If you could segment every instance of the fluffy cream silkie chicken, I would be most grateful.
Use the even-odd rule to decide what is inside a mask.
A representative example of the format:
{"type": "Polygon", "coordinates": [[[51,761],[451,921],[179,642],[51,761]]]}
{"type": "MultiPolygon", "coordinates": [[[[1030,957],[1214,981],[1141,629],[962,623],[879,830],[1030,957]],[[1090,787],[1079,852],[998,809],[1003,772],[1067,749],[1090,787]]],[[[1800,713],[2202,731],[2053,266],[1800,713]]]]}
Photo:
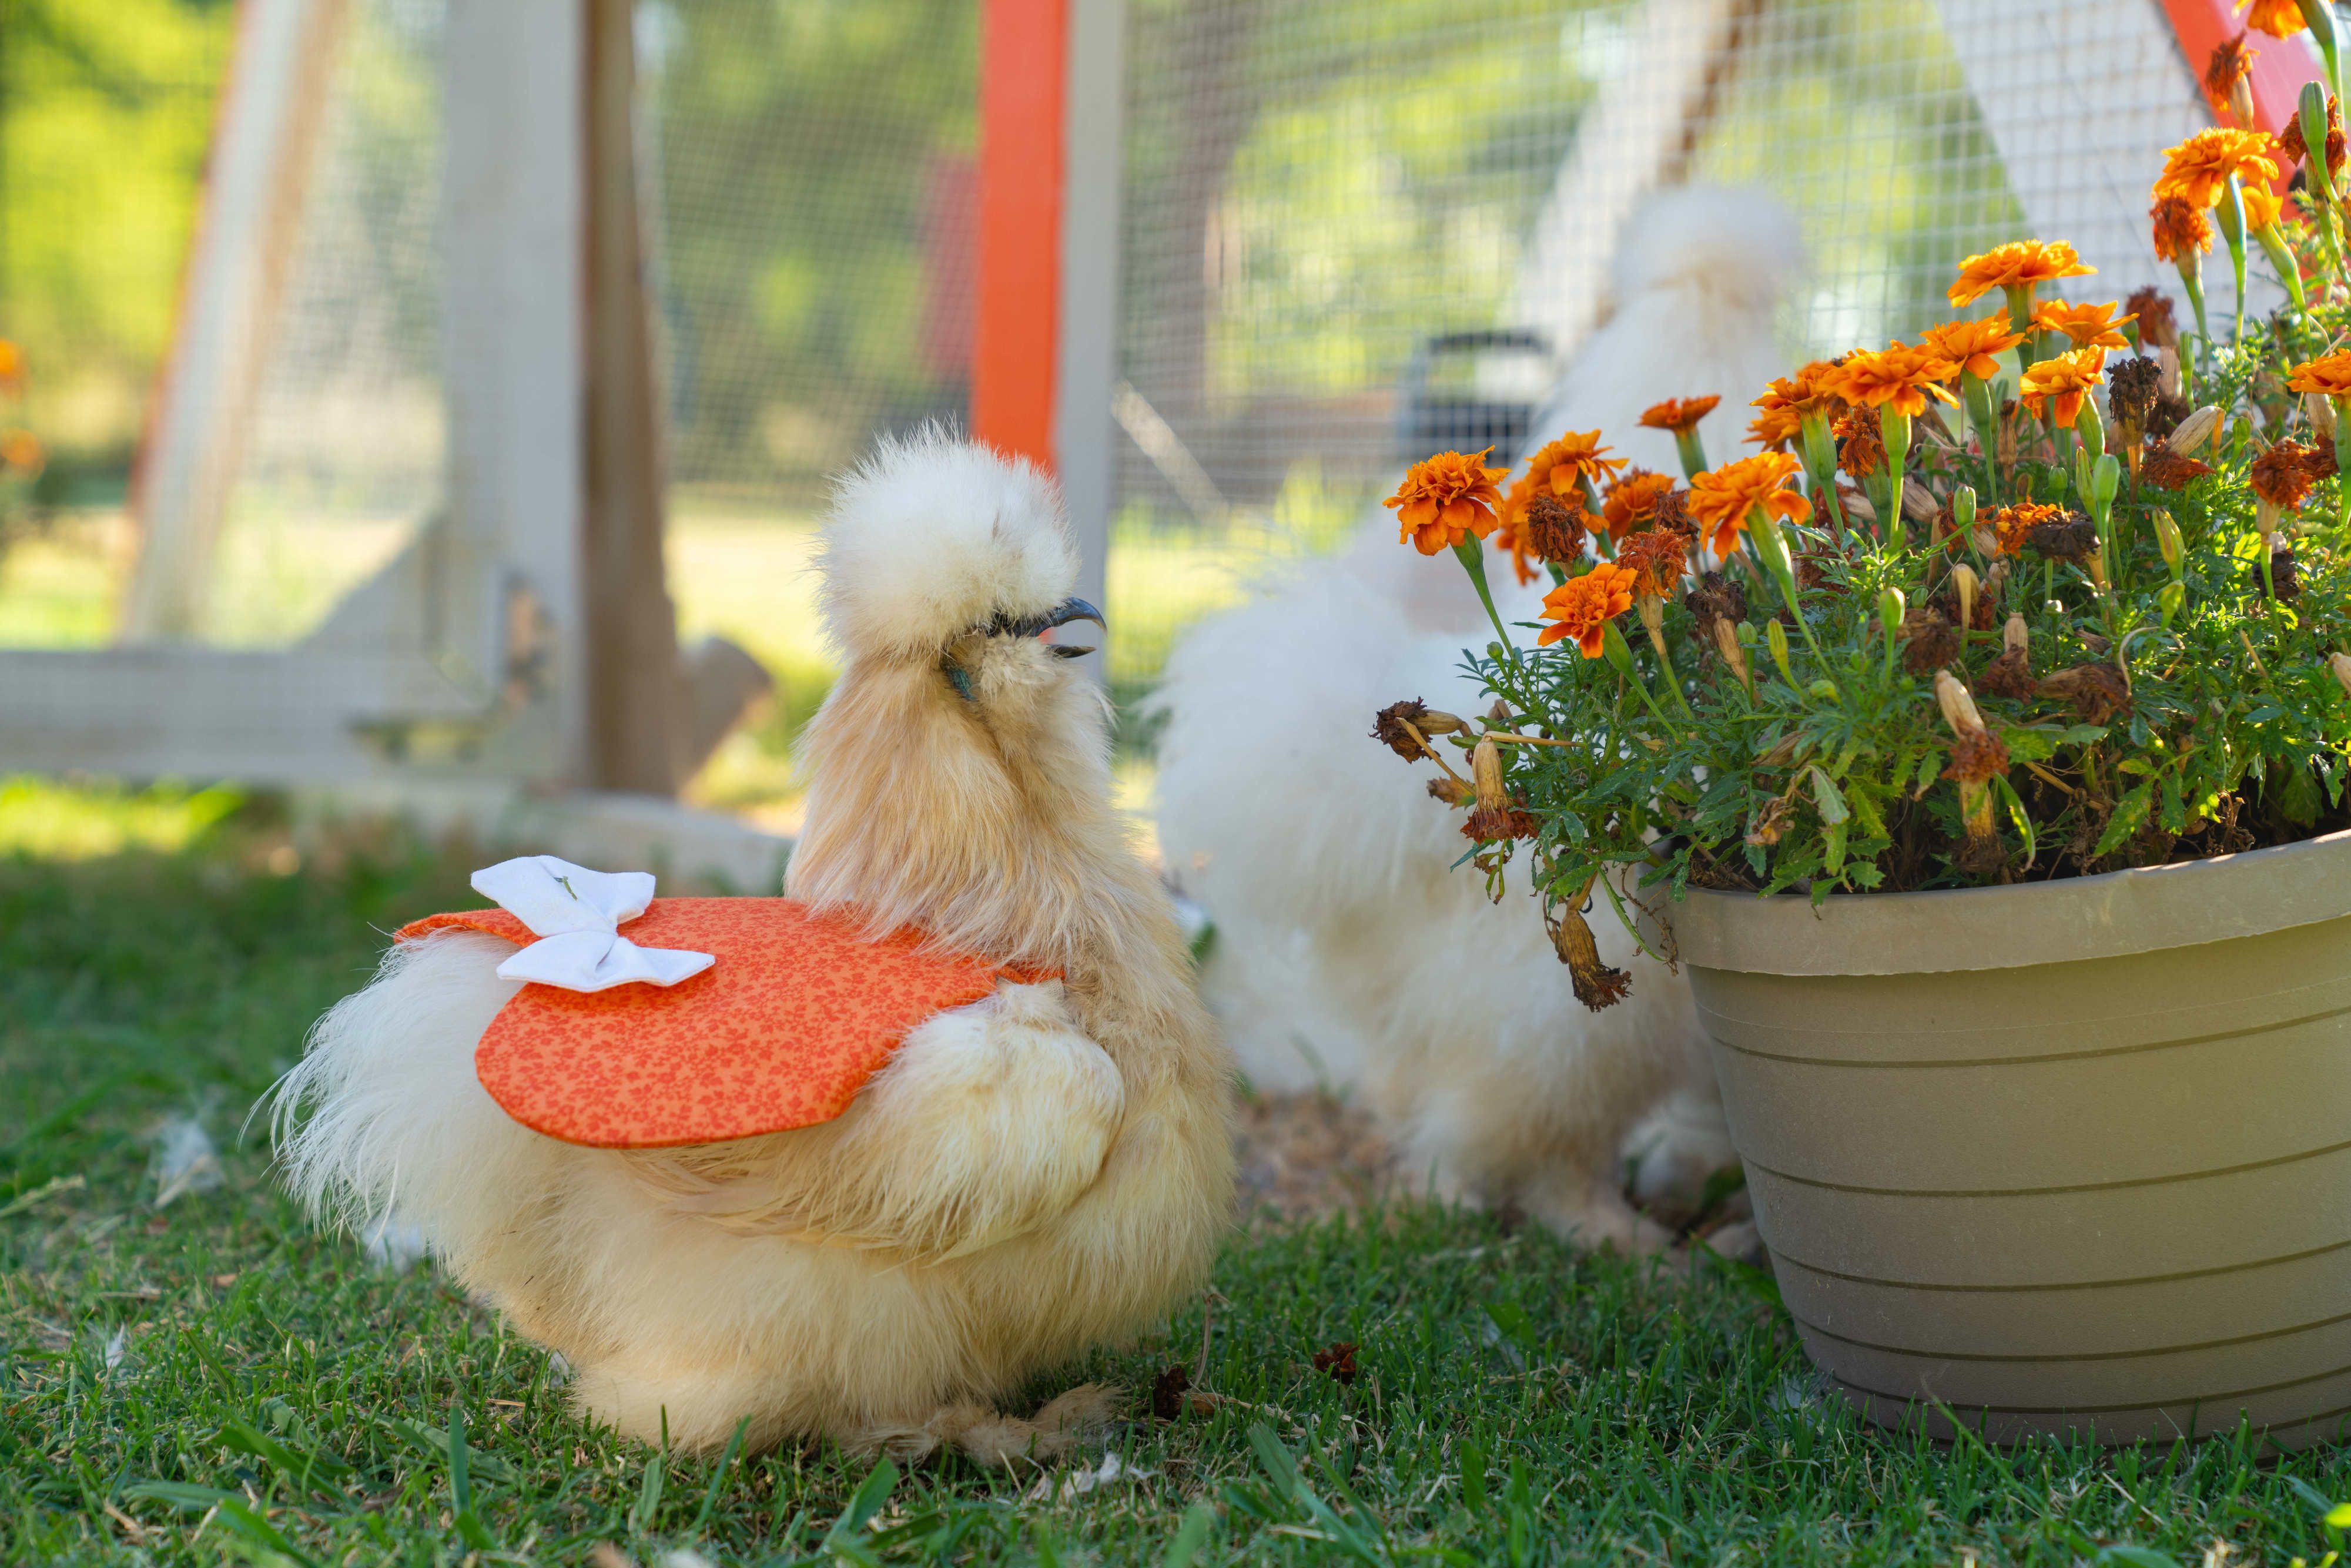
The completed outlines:
{"type": "MultiPolygon", "coordinates": [[[[1489,706],[1460,671],[1460,649],[1489,640],[1489,625],[1458,565],[1399,545],[1395,513],[1375,509],[1347,550],[1305,566],[1269,595],[1196,627],[1173,651],[1163,688],[1157,825],[1170,872],[1215,919],[1218,935],[1202,982],[1250,1079],[1265,1089],[1323,1084],[1360,1092],[1397,1148],[1406,1181],[1456,1200],[1515,1205],[1562,1234],[1640,1252],[1666,1249],[1672,1234],[1628,1203],[1625,1182],[1649,1206],[1687,1211],[1708,1173],[1733,1158],[1686,981],[1637,953],[1604,903],[1591,916],[1604,963],[1632,970],[1632,999],[1596,1015],[1579,1005],[1532,906],[1521,856],[1499,907],[1472,872],[1451,869],[1466,849],[1459,814],[1425,793],[1431,769],[1408,768],[1369,736],[1375,710],[1405,697],[1468,716],[1489,706]]],[[[1802,256],[1791,218],[1757,194],[1690,187],[1656,196],[1633,218],[1616,264],[1614,315],[1583,349],[1537,416],[1530,444],[1595,427],[1622,457],[1679,476],[1672,436],[1636,425],[1643,409],[1671,397],[1722,396],[1699,432],[1714,460],[1738,455],[1748,401],[1785,369],[1773,328],[1802,256]]],[[[1504,622],[1533,621],[1548,580],[1518,586],[1506,558],[1489,553],[1504,622]]]]}
{"type": "Polygon", "coordinates": [[[1052,1456],[1109,1414],[1109,1394],[1081,1385],[1023,1420],[995,1406],[1031,1376],[1152,1323],[1203,1279],[1230,1212],[1229,1061],[1203,1007],[1171,906],[1110,803],[1105,697],[1041,632],[1092,612],[1070,597],[1078,562],[1049,481],[983,448],[932,436],[887,445],[839,489],[822,564],[825,612],[844,667],[807,735],[808,817],[785,891],[877,933],[918,926],[944,947],[1050,972],[920,1023],[837,1119],[765,1135],[654,1151],[582,1147],[526,1130],[476,1081],[475,1044],[519,986],[493,973],[512,945],[465,930],[397,944],[374,983],[332,1009],[279,1092],[281,1148],[292,1187],[319,1212],[356,1220],[389,1213],[420,1228],[452,1274],[573,1365],[578,1407],[632,1437],[711,1448],[746,1422],[751,1445],[819,1437],[914,1458],[950,1446],[987,1463],[1052,1456]]]}

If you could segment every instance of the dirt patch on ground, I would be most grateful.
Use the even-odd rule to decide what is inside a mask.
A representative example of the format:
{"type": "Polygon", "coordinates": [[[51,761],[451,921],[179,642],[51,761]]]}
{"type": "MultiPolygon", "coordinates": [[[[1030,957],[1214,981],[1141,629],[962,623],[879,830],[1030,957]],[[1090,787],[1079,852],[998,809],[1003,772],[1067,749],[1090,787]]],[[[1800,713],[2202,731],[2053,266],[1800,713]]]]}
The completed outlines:
{"type": "Polygon", "coordinates": [[[1370,1202],[1385,1192],[1395,1175],[1395,1159],[1368,1113],[1324,1092],[1245,1096],[1237,1106],[1235,1137],[1238,1168],[1238,1208],[1246,1216],[1270,1209],[1284,1219],[1301,1219],[1370,1202]]]}

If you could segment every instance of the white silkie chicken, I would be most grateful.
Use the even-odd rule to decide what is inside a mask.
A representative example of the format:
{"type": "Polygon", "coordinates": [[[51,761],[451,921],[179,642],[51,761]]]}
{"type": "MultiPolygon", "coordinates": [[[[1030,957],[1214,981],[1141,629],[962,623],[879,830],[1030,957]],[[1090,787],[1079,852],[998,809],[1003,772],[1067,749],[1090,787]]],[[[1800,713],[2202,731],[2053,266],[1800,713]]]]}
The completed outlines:
{"type": "MultiPolygon", "coordinates": [[[[987,1463],[1051,1456],[1107,1412],[1103,1391],[1081,1386],[1024,1420],[993,1407],[1034,1375],[1155,1321],[1203,1278],[1230,1212],[1229,1061],[1200,1001],[1173,910],[1111,803],[1104,697],[1043,633],[1092,611],[1070,596],[1078,565],[1050,485],[1026,465],[935,436],[887,446],[840,488],[822,562],[824,603],[843,670],[807,735],[808,821],[787,877],[790,898],[851,922],[847,961],[780,985],[856,988],[872,979],[865,934],[919,928],[939,947],[1043,976],[920,1022],[834,1119],[752,1136],[666,1147],[589,1147],[528,1130],[491,1097],[476,1045],[524,987],[496,973],[512,941],[462,929],[397,943],[376,982],[330,1012],[279,1095],[291,1186],[316,1208],[356,1219],[390,1212],[420,1226],[452,1274],[573,1364],[580,1409],[631,1436],[710,1449],[744,1428],[752,1447],[817,1437],[914,1458],[948,1445],[987,1463]]],[[[728,1065],[789,1047],[753,1026],[713,1047],[728,1065]]],[[[668,900],[663,905],[729,904],[755,924],[790,914],[786,900],[668,900]]]]}
{"type": "MultiPolygon", "coordinates": [[[[1368,734],[1374,711],[1405,698],[1469,716],[1488,706],[1460,670],[1461,648],[1490,640],[1490,626],[1457,563],[1398,545],[1395,514],[1379,510],[1338,557],[1308,563],[1274,593],[1196,626],[1174,650],[1157,701],[1167,717],[1159,746],[1157,825],[1169,872],[1215,920],[1217,935],[1202,982],[1248,1075],[1262,1089],[1325,1085],[1360,1091],[1398,1149],[1405,1178],[1450,1199],[1517,1206],[1560,1233],[1641,1253],[1666,1248],[1671,1234],[1626,1201],[1620,1158],[1633,1157],[1636,1197],[1687,1209],[1708,1175],[1732,1157],[1686,981],[1637,954],[1604,904],[1591,917],[1604,963],[1633,972],[1632,999],[1597,1014],[1580,1005],[1531,903],[1520,858],[1507,898],[1490,904],[1479,874],[1449,869],[1466,850],[1458,814],[1425,793],[1429,769],[1406,768],[1368,734]]],[[[1698,431],[1713,461],[1737,455],[1750,399],[1785,369],[1773,329],[1802,252],[1791,217],[1757,193],[1687,187],[1653,197],[1628,226],[1615,269],[1616,310],[1568,369],[1537,416],[1529,444],[1594,427],[1633,463],[1679,476],[1672,435],[1636,425],[1643,409],[1672,397],[1722,396],[1698,431]]],[[[1504,622],[1532,621],[1548,580],[1520,588],[1504,556],[1489,554],[1504,622]]]]}

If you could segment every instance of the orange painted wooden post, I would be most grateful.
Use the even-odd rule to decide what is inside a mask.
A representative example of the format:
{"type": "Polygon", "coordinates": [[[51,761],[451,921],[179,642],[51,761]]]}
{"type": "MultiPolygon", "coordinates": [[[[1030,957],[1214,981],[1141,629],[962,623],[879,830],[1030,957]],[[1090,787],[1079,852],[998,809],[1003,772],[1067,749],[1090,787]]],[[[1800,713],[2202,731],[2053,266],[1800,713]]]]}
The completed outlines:
{"type": "MultiPolygon", "coordinates": [[[[2301,89],[2306,82],[2322,78],[2322,68],[2301,37],[2279,40],[2255,32],[2247,40],[2253,56],[2249,82],[2260,127],[2274,133],[2282,130],[2295,112],[2301,89]]],[[[2238,5],[2230,0],[2162,0],[2190,68],[2200,80],[2214,48],[2246,30],[2238,5]]]]}
{"type": "Polygon", "coordinates": [[[977,292],[971,386],[971,427],[975,437],[1045,465],[1059,480],[1082,562],[1079,592],[1105,605],[1109,518],[1115,497],[1119,440],[1110,413],[1118,374],[1119,265],[1126,0],[983,0],[983,22],[977,292]]]}
{"type": "Polygon", "coordinates": [[[976,438],[1053,466],[1063,177],[1065,81],[1069,0],[984,0],[981,57],[977,302],[971,390],[972,433],[976,438]]]}

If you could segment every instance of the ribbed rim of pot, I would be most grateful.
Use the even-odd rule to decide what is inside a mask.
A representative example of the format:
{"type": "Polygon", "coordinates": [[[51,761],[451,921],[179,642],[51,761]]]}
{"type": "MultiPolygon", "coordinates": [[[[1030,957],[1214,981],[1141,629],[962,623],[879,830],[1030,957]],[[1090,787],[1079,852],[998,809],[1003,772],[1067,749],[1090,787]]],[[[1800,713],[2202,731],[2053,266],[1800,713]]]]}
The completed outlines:
{"type": "Polygon", "coordinates": [[[1666,910],[1683,961],[1704,968],[1793,976],[1887,975],[2023,967],[2208,944],[2351,915],[2351,829],[2294,843],[2199,861],[2012,886],[1908,893],[1831,895],[1816,909],[1804,894],[1757,895],[1693,888],[1666,910]]]}

